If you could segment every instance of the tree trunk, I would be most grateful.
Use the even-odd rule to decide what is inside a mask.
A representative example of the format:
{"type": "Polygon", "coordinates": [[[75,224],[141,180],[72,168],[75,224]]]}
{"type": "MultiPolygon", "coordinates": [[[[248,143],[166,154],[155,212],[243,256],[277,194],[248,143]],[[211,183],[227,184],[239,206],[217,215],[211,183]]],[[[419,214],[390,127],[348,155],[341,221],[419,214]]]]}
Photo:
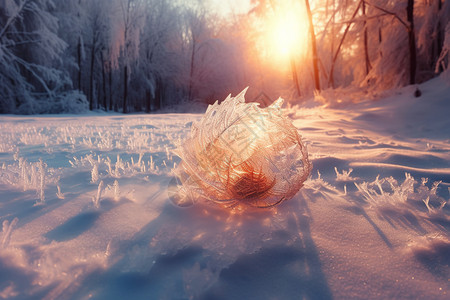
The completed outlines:
{"type": "Polygon", "coordinates": [[[128,0],[127,3],[126,13],[124,17],[124,34],[123,32],[124,41],[123,39],[124,45],[123,51],[124,65],[124,84],[123,107],[123,112],[124,114],[128,113],[128,105],[127,101],[128,93],[128,64],[129,60],[128,56],[129,52],[129,43],[131,43],[132,42],[128,40],[128,31],[130,30],[131,26],[130,15],[130,11],[132,3],[132,0],[128,0]]]}
{"type": "Polygon", "coordinates": [[[300,98],[301,97],[301,93],[298,81],[297,70],[296,71],[295,61],[293,57],[291,57],[291,69],[294,83],[296,88],[297,94],[300,98]]]}
{"type": "MultiPolygon", "coordinates": [[[[330,74],[329,79],[329,84],[333,83],[333,89],[334,87],[334,69],[337,59],[346,36],[352,23],[353,22],[349,22],[344,32],[336,51],[332,61],[331,64],[330,74]]],[[[361,0],[358,5],[351,18],[351,20],[354,20],[355,17],[363,1],[364,0],[361,0]]]]}
{"type": "Polygon", "coordinates": [[[309,29],[311,38],[312,51],[313,59],[313,67],[314,73],[315,89],[320,92],[320,82],[318,64],[318,56],[317,51],[316,40],[313,22],[312,19],[312,15],[309,3],[309,0],[305,0],[306,8],[308,16],[309,25],[309,29]]]}
{"type": "MultiPolygon", "coordinates": [[[[78,40],[77,49],[78,71],[77,86],[80,92],[81,90],[82,92],[81,81],[81,60],[82,56],[81,49],[81,33],[79,33],[78,40]]],[[[78,1],[78,5],[79,7],[77,8],[78,10],[77,16],[80,20],[80,14],[81,0],[78,1]]],[[[79,20],[79,21],[81,25],[81,21],[79,20]]]]}
{"type": "Polygon", "coordinates": [[[155,97],[154,102],[155,106],[155,110],[157,110],[161,109],[161,95],[162,97],[161,90],[162,86],[160,78],[157,78],[155,84],[155,97]]]}
{"type": "Polygon", "coordinates": [[[378,28],[378,34],[379,50],[380,48],[379,53],[380,57],[383,57],[383,53],[381,49],[381,45],[383,40],[382,35],[382,28],[380,25],[378,28]]]}
{"type": "Polygon", "coordinates": [[[112,64],[110,60],[108,63],[108,70],[109,76],[108,80],[109,82],[109,110],[111,111],[113,109],[113,105],[112,88],[112,64]]]}
{"type": "MultiPolygon", "coordinates": [[[[365,66],[366,71],[366,75],[368,75],[371,68],[371,65],[368,50],[368,36],[367,25],[367,21],[365,21],[363,22],[364,30],[364,42],[363,40],[364,46],[365,66]]],[[[363,18],[367,17],[366,16],[366,5],[364,0],[362,3],[362,8],[363,18]]]]}
{"type": "Polygon", "coordinates": [[[78,65],[77,82],[77,86],[80,91],[82,91],[81,82],[81,55],[82,57],[81,48],[81,37],[78,38],[77,51],[77,61],[78,65]]]}
{"type": "Polygon", "coordinates": [[[165,91],[165,86],[162,79],[160,81],[160,109],[164,108],[165,93],[166,89],[165,91]]]}
{"type": "Polygon", "coordinates": [[[196,43],[194,37],[192,39],[193,46],[192,47],[191,61],[190,68],[189,86],[188,97],[188,101],[191,101],[192,99],[193,87],[193,80],[195,61],[195,53],[196,43]]]}
{"type": "MultiPolygon", "coordinates": [[[[437,24],[436,33],[437,33],[436,44],[437,53],[433,59],[434,64],[436,64],[436,63],[439,58],[443,48],[444,37],[445,35],[441,21],[442,0],[437,0],[438,2],[438,14],[439,20],[437,24]]],[[[442,65],[439,65],[439,72],[443,71],[442,65]]]]}
{"type": "Polygon", "coordinates": [[[151,93],[149,89],[147,89],[146,92],[146,113],[150,113],[151,111],[151,93]]]}
{"type": "Polygon", "coordinates": [[[100,109],[100,105],[101,93],[102,90],[100,85],[102,84],[95,81],[94,84],[94,85],[96,88],[97,93],[96,100],[97,98],[96,105],[96,109],[98,110],[100,109]]]}
{"type": "Polygon", "coordinates": [[[410,66],[409,79],[409,83],[412,85],[416,83],[416,71],[417,65],[416,50],[415,39],[414,16],[414,0],[408,0],[407,9],[407,19],[409,23],[408,38],[409,49],[410,57],[409,68],[410,66]]]}
{"type": "Polygon", "coordinates": [[[128,87],[128,68],[127,64],[125,64],[124,69],[124,87],[123,104],[123,112],[124,114],[128,113],[127,106],[128,87]]]}
{"type": "MultiPolygon", "coordinates": [[[[335,18],[336,12],[335,14],[336,9],[335,0],[333,0],[333,13],[332,17],[331,34],[331,43],[330,47],[331,61],[333,60],[334,54],[335,33],[335,18]]],[[[334,87],[335,85],[333,76],[330,75],[330,79],[328,83],[328,87],[334,87]]],[[[327,73],[325,72],[324,72],[325,74],[327,73]]]]}
{"type": "Polygon", "coordinates": [[[95,40],[93,40],[92,43],[91,59],[90,66],[90,77],[89,96],[89,108],[92,112],[93,109],[94,96],[93,98],[94,91],[94,75],[95,55],[95,40]]]}
{"type": "Polygon", "coordinates": [[[105,64],[103,52],[102,50],[100,54],[101,54],[102,70],[102,78],[103,100],[103,105],[106,112],[108,110],[107,103],[106,86],[106,79],[105,64]]]}

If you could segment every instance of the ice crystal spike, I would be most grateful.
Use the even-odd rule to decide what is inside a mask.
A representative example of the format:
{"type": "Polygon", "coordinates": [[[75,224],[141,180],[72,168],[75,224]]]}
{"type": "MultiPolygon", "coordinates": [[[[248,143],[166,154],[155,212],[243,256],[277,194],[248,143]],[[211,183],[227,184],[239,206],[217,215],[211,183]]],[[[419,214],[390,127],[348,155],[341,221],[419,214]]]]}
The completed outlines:
{"type": "Polygon", "coordinates": [[[221,104],[215,103],[209,107],[199,122],[193,122],[189,137],[177,148],[177,153],[183,161],[176,171],[181,183],[179,194],[180,202],[198,199],[206,199],[229,206],[271,207],[293,197],[303,185],[310,173],[312,166],[308,159],[308,154],[300,136],[290,120],[280,111],[284,99],[280,98],[266,108],[260,108],[258,103],[245,103],[246,88],[240,94],[235,97],[228,96],[221,104]]]}

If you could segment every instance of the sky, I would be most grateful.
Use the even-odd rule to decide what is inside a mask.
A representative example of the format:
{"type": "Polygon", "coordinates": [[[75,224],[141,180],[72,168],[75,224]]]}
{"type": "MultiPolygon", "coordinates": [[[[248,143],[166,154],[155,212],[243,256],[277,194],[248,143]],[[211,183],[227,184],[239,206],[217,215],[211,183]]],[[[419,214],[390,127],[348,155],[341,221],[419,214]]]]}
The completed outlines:
{"type": "Polygon", "coordinates": [[[237,13],[235,14],[248,12],[250,10],[251,6],[250,0],[210,0],[213,5],[217,10],[217,12],[221,14],[226,15],[230,13],[237,13]]]}

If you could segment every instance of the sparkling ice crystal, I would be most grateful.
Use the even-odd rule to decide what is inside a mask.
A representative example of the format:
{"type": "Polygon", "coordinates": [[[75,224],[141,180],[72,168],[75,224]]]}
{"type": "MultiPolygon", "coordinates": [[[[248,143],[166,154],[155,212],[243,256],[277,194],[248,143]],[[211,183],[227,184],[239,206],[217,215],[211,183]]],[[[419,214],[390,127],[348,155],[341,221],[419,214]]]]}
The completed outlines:
{"type": "Polygon", "coordinates": [[[284,99],[280,98],[266,108],[260,108],[258,103],[245,103],[245,90],[235,97],[228,96],[221,104],[215,103],[210,105],[200,121],[193,123],[189,137],[178,147],[177,152],[182,161],[176,171],[178,178],[181,183],[177,201],[181,202],[205,199],[228,206],[248,206],[264,208],[274,206],[294,196],[303,185],[310,173],[312,166],[308,159],[307,151],[296,128],[288,117],[283,115],[281,108],[284,99]]]}

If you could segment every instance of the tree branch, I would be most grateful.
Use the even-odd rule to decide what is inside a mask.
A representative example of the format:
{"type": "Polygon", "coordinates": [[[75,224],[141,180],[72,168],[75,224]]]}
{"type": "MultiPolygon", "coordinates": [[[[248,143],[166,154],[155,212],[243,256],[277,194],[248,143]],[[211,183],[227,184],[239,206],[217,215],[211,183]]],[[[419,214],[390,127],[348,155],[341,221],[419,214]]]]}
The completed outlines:
{"type": "Polygon", "coordinates": [[[0,32],[0,39],[2,38],[7,31],[11,25],[20,15],[24,9],[24,8],[28,2],[28,0],[24,0],[20,5],[17,11],[14,16],[11,16],[7,21],[5,25],[1,31],[0,32]]]}
{"type": "MultiPolygon", "coordinates": [[[[329,80],[328,84],[330,85],[333,80],[334,67],[338,56],[340,52],[342,46],[346,36],[352,23],[349,23],[346,28],[343,35],[341,40],[339,44],[335,54],[333,58],[332,65],[331,67],[329,80]]],[[[354,19],[357,13],[360,8],[362,3],[365,0],[360,0],[351,18],[352,19],[354,19]]]]}
{"type": "Polygon", "coordinates": [[[409,31],[411,30],[410,25],[409,25],[404,21],[395,13],[387,10],[381,7],[371,3],[367,1],[365,1],[366,4],[371,6],[383,12],[388,15],[391,15],[397,19],[401,24],[405,26],[405,28],[409,31]]]}

